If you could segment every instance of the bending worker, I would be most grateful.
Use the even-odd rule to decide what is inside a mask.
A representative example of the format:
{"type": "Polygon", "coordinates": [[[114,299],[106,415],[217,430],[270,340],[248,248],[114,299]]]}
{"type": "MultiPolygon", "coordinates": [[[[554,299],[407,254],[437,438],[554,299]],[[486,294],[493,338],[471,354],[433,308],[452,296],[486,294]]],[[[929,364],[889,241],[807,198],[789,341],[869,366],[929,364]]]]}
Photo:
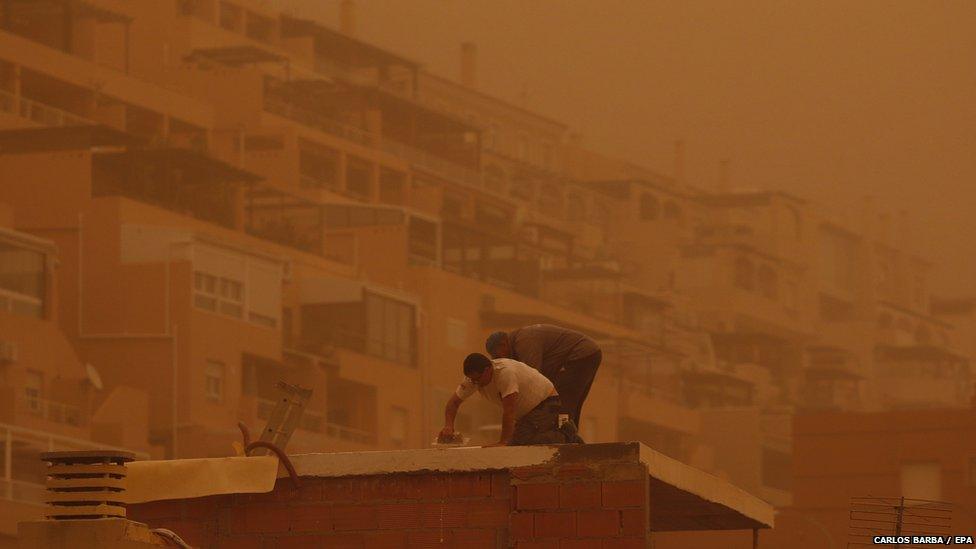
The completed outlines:
{"type": "Polygon", "coordinates": [[[521,362],[504,358],[493,360],[479,353],[472,353],[465,358],[463,365],[464,379],[448,402],[445,409],[445,425],[439,436],[439,440],[448,439],[454,435],[454,423],[457,412],[462,402],[477,392],[487,400],[502,408],[502,430],[499,442],[490,446],[545,444],[562,444],[568,440],[558,428],[558,418],[561,408],[559,396],[552,383],[536,370],[521,362]]]}
{"type": "Polygon", "coordinates": [[[602,359],[602,351],[592,339],[579,332],[548,324],[537,324],[517,329],[509,333],[496,331],[486,339],[486,349],[493,358],[510,358],[524,363],[538,370],[553,383],[561,398],[565,411],[577,428],[580,424],[580,417],[583,404],[589,392],[602,359]]]}

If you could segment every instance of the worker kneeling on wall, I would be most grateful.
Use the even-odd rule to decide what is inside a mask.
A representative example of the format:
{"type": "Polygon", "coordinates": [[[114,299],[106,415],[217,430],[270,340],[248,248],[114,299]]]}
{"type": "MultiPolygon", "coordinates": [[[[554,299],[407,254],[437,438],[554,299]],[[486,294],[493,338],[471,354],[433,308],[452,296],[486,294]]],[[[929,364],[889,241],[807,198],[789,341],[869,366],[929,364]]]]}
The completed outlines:
{"type": "Polygon", "coordinates": [[[484,398],[502,408],[502,430],[499,442],[488,446],[558,444],[577,441],[562,431],[558,423],[561,406],[559,396],[552,383],[537,370],[519,361],[503,358],[493,360],[479,353],[472,353],[465,358],[463,365],[464,379],[446,405],[445,414],[445,426],[440,433],[439,440],[446,440],[454,436],[454,423],[457,412],[462,402],[477,392],[484,398]]]}

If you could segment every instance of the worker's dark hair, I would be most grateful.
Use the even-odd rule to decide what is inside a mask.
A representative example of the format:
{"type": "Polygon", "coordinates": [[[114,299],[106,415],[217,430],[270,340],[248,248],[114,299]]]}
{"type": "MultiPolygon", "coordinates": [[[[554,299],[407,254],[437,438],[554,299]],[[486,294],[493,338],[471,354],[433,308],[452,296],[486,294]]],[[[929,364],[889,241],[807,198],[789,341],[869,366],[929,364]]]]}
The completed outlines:
{"type": "Polygon", "coordinates": [[[498,331],[489,335],[487,339],[485,344],[486,350],[489,354],[493,354],[495,347],[504,339],[508,337],[507,333],[503,331],[498,331]]]}
{"type": "Polygon", "coordinates": [[[485,369],[491,367],[492,363],[490,359],[484,355],[479,353],[470,353],[465,359],[463,363],[463,369],[464,375],[470,378],[478,376],[483,373],[485,369]]]}

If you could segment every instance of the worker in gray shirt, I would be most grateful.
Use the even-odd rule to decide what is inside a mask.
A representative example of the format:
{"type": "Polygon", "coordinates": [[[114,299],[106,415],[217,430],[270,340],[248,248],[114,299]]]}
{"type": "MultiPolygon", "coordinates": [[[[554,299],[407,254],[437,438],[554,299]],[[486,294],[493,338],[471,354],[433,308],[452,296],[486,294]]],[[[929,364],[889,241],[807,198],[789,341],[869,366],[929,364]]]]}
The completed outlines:
{"type": "Polygon", "coordinates": [[[579,332],[550,324],[536,324],[507,332],[495,332],[486,339],[486,349],[493,358],[510,358],[524,363],[538,370],[553,383],[560,396],[564,410],[573,422],[574,427],[579,426],[582,407],[589,392],[602,359],[602,353],[598,345],[590,338],[579,332]]]}

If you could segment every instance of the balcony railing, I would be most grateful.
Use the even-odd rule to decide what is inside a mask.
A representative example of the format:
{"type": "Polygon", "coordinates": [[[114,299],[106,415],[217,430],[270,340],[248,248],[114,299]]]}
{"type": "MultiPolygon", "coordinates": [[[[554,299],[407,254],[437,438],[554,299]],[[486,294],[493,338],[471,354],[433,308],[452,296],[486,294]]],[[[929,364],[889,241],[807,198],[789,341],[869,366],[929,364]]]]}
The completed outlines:
{"type": "Polygon", "coordinates": [[[79,407],[38,397],[34,397],[27,395],[20,398],[20,408],[22,412],[38,416],[50,421],[78,427],[84,424],[82,411],[79,407]]]}
{"type": "Polygon", "coordinates": [[[7,456],[7,464],[0,472],[0,499],[32,504],[41,504],[44,500],[44,473],[37,474],[36,468],[31,467],[30,472],[18,470],[18,465],[27,463],[32,464],[39,462],[41,452],[52,451],[105,450],[132,452],[137,460],[144,460],[150,457],[147,453],[100,443],[94,441],[58,435],[44,431],[27,428],[4,423],[0,423],[0,455],[7,456]]]}
{"type": "Polygon", "coordinates": [[[483,188],[483,178],[479,172],[431,154],[419,149],[394,140],[387,139],[363,129],[343,123],[321,114],[297,107],[286,102],[266,95],[264,103],[265,111],[297,121],[344,139],[366,146],[383,150],[389,153],[407,160],[413,164],[437,175],[476,188],[483,188]]]}
{"type": "Polygon", "coordinates": [[[95,122],[67,112],[61,109],[43,104],[39,102],[23,97],[19,97],[5,90],[0,90],[0,111],[18,116],[46,126],[60,126],[91,125],[95,122]]]}
{"type": "Polygon", "coordinates": [[[0,478],[0,499],[43,506],[47,498],[46,486],[42,484],[17,480],[7,480],[0,478]]]}
{"type": "MultiPolygon", "coordinates": [[[[332,437],[363,444],[374,444],[377,436],[372,432],[339,424],[328,422],[323,414],[310,411],[306,409],[302,417],[300,428],[306,431],[323,434],[332,437]]],[[[262,419],[268,419],[278,401],[263,399],[257,399],[257,418],[262,419]]]]}

